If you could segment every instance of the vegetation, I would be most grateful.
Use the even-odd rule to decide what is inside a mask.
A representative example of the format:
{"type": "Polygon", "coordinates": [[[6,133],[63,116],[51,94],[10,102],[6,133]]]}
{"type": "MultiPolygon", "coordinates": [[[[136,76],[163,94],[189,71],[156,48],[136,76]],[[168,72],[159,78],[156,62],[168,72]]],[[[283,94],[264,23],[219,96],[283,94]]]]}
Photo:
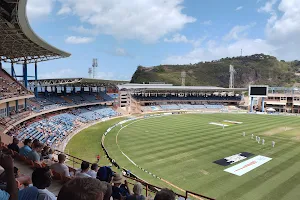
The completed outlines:
{"type": "Polygon", "coordinates": [[[264,84],[272,86],[291,86],[300,81],[300,80],[296,74],[300,72],[300,61],[287,62],[278,60],[272,56],[261,54],[254,54],[256,55],[230,58],[223,58],[219,60],[208,62],[201,62],[196,64],[184,65],[163,65],[152,67],[148,67],[138,66],[138,67],[131,80],[132,83],[137,83],[160,82],[171,83],[175,85],[181,85],[181,72],[185,71],[187,75],[186,80],[186,85],[190,86],[195,85],[217,86],[222,87],[228,87],[229,83],[229,65],[234,65],[236,71],[235,78],[235,87],[246,87],[250,84],[264,84]]]}

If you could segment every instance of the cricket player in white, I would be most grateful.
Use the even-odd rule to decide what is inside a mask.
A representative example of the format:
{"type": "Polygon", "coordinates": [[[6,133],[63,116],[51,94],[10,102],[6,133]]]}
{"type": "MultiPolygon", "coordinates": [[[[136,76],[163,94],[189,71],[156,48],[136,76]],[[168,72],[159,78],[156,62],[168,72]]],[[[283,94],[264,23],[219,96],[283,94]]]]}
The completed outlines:
{"type": "Polygon", "coordinates": [[[246,134],[244,131],[243,134],[244,138],[246,134]]]}
{"type": "Polygon", "coordinates": [[[257,140],[258,142],[259,144],[260,142],[260,138],[259,136],[257,140]]]}
{"type": "Polygon", "coordinates": [[[262,145],[266,144],[265,143],[265,140],[263,138],[262,140],[262,145]]]}
{"type": "Polygon", "coordinates": [[[272,146],[274,149],[275,145],[275,141],[272,141],[272,146]]]}
{"type": "Polygon", "coordinates": [[[224,123],[222,126],[224,130],[224,123]]]}
{"type": "Polygon", "coordinates": [[[251,137],[252,140],[254,138],[254,134],[252,134],[251,137]]]}
{"type": "Polygon", "coordinates": [[[258,136],[256,136],[256,142],[258,140],[258,136]]]}

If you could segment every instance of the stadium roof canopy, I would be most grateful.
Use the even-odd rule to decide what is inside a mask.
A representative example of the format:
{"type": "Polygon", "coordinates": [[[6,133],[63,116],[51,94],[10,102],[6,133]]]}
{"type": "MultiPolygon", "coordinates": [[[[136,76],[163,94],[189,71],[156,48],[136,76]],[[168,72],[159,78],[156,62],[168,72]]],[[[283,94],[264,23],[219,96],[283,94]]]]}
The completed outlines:
{"type": "Polygon", "coordinates": [[[35,86],[36,83],[38,87],[39,86],[79,86],[77,87],[84,86],[92,86],[96,87],[97,86],[99,87],[113,85],[111,86],[115,86],[118,84],[124,84],[130,82],[128,81],[107,80],[99,79],[83,78],[60,78],[56,79],[41,79],[37,80],[37,84],[35,80],[29,80],[29,86],[35,86]]]}
{"type": "Polygon", "coordinates": [[[71,55],[50,45],[34,33],[29,24],[26,13],[26,8],[27,0],[0,0],[0,61],[15,63],[31,63],[45,61],[64,57],[68,57],[71,55]]]}
{"type": "Polygon", "coordinates": [[[168,84],[124,84],[122,85],[118,85],[118,86],[120,90],[125,90],[146,91],[205,91],[210,92],[208,91],[223,92],[237,92],[248,91],[248,88],[226,88],[210,86],[175,86],[168,84]]]}

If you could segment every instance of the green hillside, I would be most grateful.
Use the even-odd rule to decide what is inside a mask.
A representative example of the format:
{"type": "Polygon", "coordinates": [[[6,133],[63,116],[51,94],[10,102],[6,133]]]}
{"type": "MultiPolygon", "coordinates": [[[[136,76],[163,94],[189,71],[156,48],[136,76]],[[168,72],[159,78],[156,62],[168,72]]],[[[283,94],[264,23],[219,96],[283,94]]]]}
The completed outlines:
{"type": "Polygon", "coordinates": [[[234,65],[236,71],[235,80],[235,87],[245,87],[251,84],[266,84],[272,86],[291,86],[300,81],[300,78],[294,74],[300,71],[300,61],[287,62],[278,60],[272,56],[261,54],[254,54],[256,55],[230,58],[224,58],[216,61],[206,62],[201,62],[196,64],[184,65],[163,65],[152,67],[147,67],[139,66],[133,76],[131,82],[134,83],[160,82],[171,83],[175,85],[181,85],[181,71],[187,71],[186,85],[207,85],[224,87],[228,87],[229,81],[229,64],[234,65]]]}

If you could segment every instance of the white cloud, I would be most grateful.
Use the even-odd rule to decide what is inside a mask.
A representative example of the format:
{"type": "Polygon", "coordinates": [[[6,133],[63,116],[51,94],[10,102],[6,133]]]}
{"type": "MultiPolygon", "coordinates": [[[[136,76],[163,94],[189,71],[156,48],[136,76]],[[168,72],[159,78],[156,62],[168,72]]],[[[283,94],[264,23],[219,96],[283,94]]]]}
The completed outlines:
{"type": "Polygon", "coordinates": [[[270,43],[277,46],[278,50],[277,55],[285,59],[292,60],[296,59],[300,59],[299,51],[300,41],[300,36],[299,38],[300,32],[300,0],[281,0],[281,1],[278,7],[278,10],[272,11],[266,28],[266,36],[270,43]],[[276,12],[280,12],[280,15],[276,16],[276,12]]]}
{"type": "Polygon", "coordinates": [[[271,15],[266,24],[266,33],[264,39],[251,39],[247,37],[247,30],[254,25],[238,26],[234,27],[229,33],[224,36],[223,42],[212,41],[208,41],[205,46],[198,47],[183,55],[172,55],[166,58],[163,63],[179,64],[188,63],[195,63],[201,61],[206,61],[218,59],[225,57],[240,56],[240,50],[243,49],[243,55],[247,55],[259,53],[271,54],[279,59],[290,60],[300,59],[299,49],[300,43],[300,0],[281,0],[278,7],[273,7],[276,5],[276,1],[270,0],[260,10],[260,12],[266,12],[271,15]]]}
{"type": "Polygon", "coordinates": [[[248,25],[240,26],[238,25],[233,27],[227,35],[225,35],[223,39],[226,40],[237,40],[241,38],[241,37],[243,38],[247,36],[247,30],[248,30],[256,25],[256,23],[252,23],[248,25]]]}
{"type": "Polygon", "coordinates": [[[212,21],[211,20],[207,20],[200,23],[203,25],[212,25],[212,21]]]}
{"type": "Polygon", "coordinates": [[[207,42],[206,47],[196,48],[184,55],[178,56],[174,55],[167,58],[163,60],[163,64],[183,64],[196,63],[202,61],[208,61],[215,60],[226,57],[230,57],[239,56],[242,48],[243,50],[243,55],[250,55],[258,53],[272,54],[276,49],[272,45],[268,44],[265,40],[257,39],[244,39],[230,43],[220,44],[214,41],[207,42]]]}
{"type": "Polygon", "coordinates": [[[279,0],[268,0],[265,4],[265,5],[259,8],[258,11],[259,12],[263,12],[270,13],[274,11],[273,7],[277,2],[279,0]]]}
{"type": "Polygon", "coordinates": [[[182,4],[184,0],[157,0],[153,1],[145,0],[131,0],[129,4],[127,0],[59,0],[62,4],[64,6],[71,8],[73,14],[77,15],[82,23],[86,23],[90,25],[95,29],[99,31],[99,33],[111,35],[119,39],[138,39],[145,42],[154,42],[165,35],[180,30],[188,23],[192,23],[196,21],[196,19],[187,15],[182,13],[182,4]]]}
{"type": "Polygon", "coordinates": [[[70,27],[70,30],[74,31],[81,34],[90,35],[96,36],[97,35],[101,32],[100,31],[96,29],[89,29],[82,26],[72,26],[74,27],[70,27]]]}
{"type": "Polygon", "coordinates": [[[30,20],[35,20],[40,19],[44,17],[47,17],[52,11],[54,7],[55,1],[56,0],[28,0],[26,8],[27,10],[27,15],[30,20]]]}
{"type": "Polygon", "coordinates": [[[68,44],[83,44],[90,43],[94,41],[94,38],[88,37],[80,37],[74,36],[70,36],[66,38],[65,42],[68,44]]]}
{"type": "Polygon", "coordinates": [[[97,72],[97,74],[96,78],[100,79],[111,80],[129,80],[131,79],[131,75],[119,74],[112,72],[97,72]]]}
{"type": "Polygon", "coordinates": [[[205,37],[200,38],[196,40],[193,40],[189,39],[184,35],[183,35],[176,33],[178,34],[173,35],[173,37],[169,39],[167,38],[164,39],[164,42],[171,43],[182,43],[191,44],[196,47],[201,45],[201,43],[207,38],[205,37]]]}
{"type": "Polygon", "coordinates": [[[69,68],[65,68],[67,69],[63,69],[56,71],[49,72],[47,73],[43,73],[39,75],[39,78],[42,79],[48,79],[59,78],[72,77],[76,77],[75,71],[69,68]]]}
{"type": "Polygon", "coordinates": [[[166,38],[165,37],[164,42],[173,43],[187,43],[191,42],[186,38],[186,36],[180,34],[176,34],[170,39],[166,38]]]}
{"type": "Polygon", "coordinates": [[[58,10],[57,15],[63,15],[71,13],[72,11],[70,7],[66,5],[63,5],[59,11],[58,10]]]}
{"type": "Polygon", "coordinates": [[[244,9],[243,8],[243,6],[240,6],[235,9],[237,11],[244,9]]]}

